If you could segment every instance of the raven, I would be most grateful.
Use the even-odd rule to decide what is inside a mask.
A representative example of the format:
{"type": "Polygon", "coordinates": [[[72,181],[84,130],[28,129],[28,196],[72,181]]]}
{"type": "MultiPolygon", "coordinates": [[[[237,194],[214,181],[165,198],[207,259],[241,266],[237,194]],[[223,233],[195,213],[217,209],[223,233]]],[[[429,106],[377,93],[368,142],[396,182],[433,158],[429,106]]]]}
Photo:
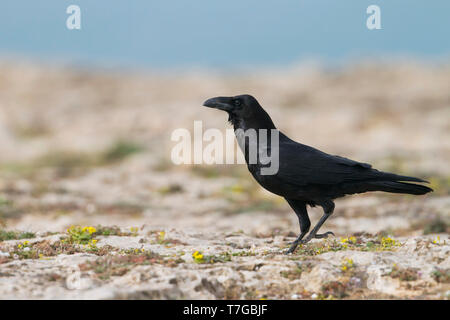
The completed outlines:
{"type": "Polygon", "coordinates": [[[319,234],[318,230],[333,212],[335,207],[333,200],[346,195],[374,191],[420,195],[433,191],[431,188],[418,184],[405,182],[428,182],[418,178],[374,170],[370,164],[358,162],[339,156],[327,154],[312,147],[298,143],[292,140],[278,130],[269,116],[254,97],[250,95],[239,95],[231,97],[215,97],[204,102],[203,106],[219,109],[227,112],[229,116],[229,121],[234,127],[235,133],[245,157],[248,169],[252,175],[260,185],[269,191],[285,198],[298,217],[300,228],[300,234],[286,253],[293,253],[299,244],[306,243],[315,238],[324,238],[334,235],[331,231],[319,234]],[[278,150],[271,150],[271,144],[269,138],[265,146],[261,145],[260,136],[256,142],[258,150],[265,148],[272,152],[278,151],[279,166],[277,173],[270,175],[261,174],[261,169],[265,165],[258,159],[254,164],[249,159],[249,146],[252,142],[240,133],[250,129],[260,131],[265,128],[267,131],[276,130],[278,134],[278,150]],[[312,231],[304,238],[311,226],[307,211],[306,205],[313,206],[322,206],[324,213],[312,231]]]}

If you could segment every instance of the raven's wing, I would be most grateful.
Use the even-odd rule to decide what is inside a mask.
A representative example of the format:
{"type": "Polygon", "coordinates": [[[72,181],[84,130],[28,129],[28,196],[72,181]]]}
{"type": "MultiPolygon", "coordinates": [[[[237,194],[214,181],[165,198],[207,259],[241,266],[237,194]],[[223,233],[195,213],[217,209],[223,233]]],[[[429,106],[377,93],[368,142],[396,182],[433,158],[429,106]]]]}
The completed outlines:
{"type": "Polygon", "coordinates": [[[280,139],[279,148],[279,170],[277,174],[278,178],[288,183],[300,186],[315,185],[334,185],[344,183],[356,183],[364,181],[380,181],[384,180],[399,181],[411,181],[424,182],[423,180],[416,178],[396,175],[391,173],[382,172],[372,168],[370,164],[359,162],[342,157],[328,154],[311,147],[298,143],[287,138],[288,139],[280,139]]]}

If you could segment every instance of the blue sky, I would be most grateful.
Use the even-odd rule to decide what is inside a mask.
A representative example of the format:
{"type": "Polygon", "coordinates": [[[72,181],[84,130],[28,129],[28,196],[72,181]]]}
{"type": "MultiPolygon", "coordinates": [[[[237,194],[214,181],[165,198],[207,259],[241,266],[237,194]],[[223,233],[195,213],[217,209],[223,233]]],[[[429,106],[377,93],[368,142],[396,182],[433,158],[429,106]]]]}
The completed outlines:
{"type": "Polygon", "coordinates": [[[0,3],[0,56],[57,61],[91,65],[160,68],[197,67],[231,68],[271,66],[283,66],[311,59],[330,64],[354,59],[406,57],[428,60],[448,59],[450,55],[450,0],[421,1],[403,0],[368,1],[364,0],[282,0],[278,1],[242,0],[216,1],[212,0],[128,1],[88,0],[42,0],[38,1],[14,0],[0,3]],[[381,9],[382,30],[367,30],[366,25],[366,7],[376,3],[381,9]],[[66,9],[71,3],[81,7],[81,30],[67,30],[66,25],[66,9]]]}

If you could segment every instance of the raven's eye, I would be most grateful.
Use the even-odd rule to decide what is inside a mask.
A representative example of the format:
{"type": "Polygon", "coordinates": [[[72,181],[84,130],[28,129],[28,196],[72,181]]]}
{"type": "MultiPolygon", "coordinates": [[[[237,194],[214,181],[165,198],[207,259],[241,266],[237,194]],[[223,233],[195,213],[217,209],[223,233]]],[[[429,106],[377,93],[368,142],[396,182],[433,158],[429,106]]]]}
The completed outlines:
{"type": "Polygon", "coordinates": [[[242,103],[241,100],[237,99],[235,100],[234,100],[233,104],[235,104],[233,105],[237,107],[241,106],[242,103]]]}

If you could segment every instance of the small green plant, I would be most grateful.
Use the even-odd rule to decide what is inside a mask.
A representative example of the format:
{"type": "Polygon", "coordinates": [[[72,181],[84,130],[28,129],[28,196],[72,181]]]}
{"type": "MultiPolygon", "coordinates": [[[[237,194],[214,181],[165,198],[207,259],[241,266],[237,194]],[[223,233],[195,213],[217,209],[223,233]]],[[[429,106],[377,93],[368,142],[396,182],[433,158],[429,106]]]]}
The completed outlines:
{"type": "Polygon", "coordinates": [[[439,218],[438,218],[429,222],[424,226],[423,233],[424,235],[436,233],[444,233],[450,231],[450,227],[448,223],[445,221],[439,218]]]}
{"type": "Polygon", "coordinates": [[[307,272],[311,270],[312,269],[312,265],[309,263],[302,263],[304,264],[299,264],[293,268],[289,270],[285,271],[281,271],[280,274],[281,276],[290,280],[294,280],[300,278],[300,277],[303,272],[307,272]]]}
{"type": "Polygon", "coordinates": [[[163,187],[157,190],[160,194],[165,195],[180,193],[182,193],[184,190],[182,186],[178,184],[170,184],[170,185],[163,187]]]}
{"type": "Polygon", "coordinates": [[[313,256],[322,254],[330,251],[334,252],[346,249],[348,246],[341,244],[334,239],[332,240],[326,240],[321,242],[315,243],[311,243],[303,244],[299,246],[296,252],[300,255],[304,255],[313,256]]]}
{"type": "Polygon", "coordinates": [[[397,241],[396,240],[389,237],[382,237],[381,242],[381,249],[386,250],[392,249],[392,248],[400,246],[401,244],[397,241]]]}
{"type": "Polygon", "coordinates": [[[0,241],[11,240],[17,240],[26,239],[30,239],[35,237],[35,234],[31,232],[24,232],[12,231],[8,231],[0,229],[0,241]]]}
{"type": "Polygon", "coordinates": [[[445,245],[448,243],[444,240],[441,240],[440,236],[437,236],[437,238],[433,240],[432,239],[432,243],[439,246],[441,245],[445,245]]]}
{"type": "Polygon", "coordinates": [[[95,227],[96,231],[91,235],[96,236],[136,236],[139,228],[133,227],[130,228],[130,232],[122,231],[120,227],[114,226],[101,226],[99,225],[95,227]]]}
{"type": "Polygon", "coordinates": [[[341,271],[345,273],[348,272],[352,271],[355,265],[353,259],[347,258],[343,260],[340,267],[341,271]]]}
{"type": "Polygon", "coordinates": [[[20,259],[33,259],[38,257],[38,253],[33,248],[29,241],[25,241],[18,244],[16,249],[13,252],[13,257],[15,256],[20,259]]]}
{"type": "Polygon", "coordinates": [[[332,299],[336,298],[341,299],[349,295],[346,291],[347,291],[348,287],[347,283],[343,283],[338,281],[331,281],[323,284],[321,288],[321,294],[318,296],[322,299],[332,299]]]}
{"type": "Polygon", "coordinates": [[[351,245],[355,245],[357,242],[357,238],[353,236],[346,238],[342,238],[341,241],[340,241],[343,248],[348,248],[349,244],[351,245]]]}
{"type": "Polygon", "coordinates": [[[300,244],[296,252],[296,253],[300,255],[304,255],[313,256],[322,254],[330,251],[334,252],[342,250],[372,251],[391,251],[398,247],[402,245],[401,243],[396,240],[389,237],[383,237],[380,239],[370,240],[364,243],[363,239],[353,236],[346,238],[341,238],[340,242],[335,239],[327,239],[323,241],[315,243],[309,243],[301,245],[300,244]]]}
{"type": "Polygon", "coordinates": [[[69,236],[69,237],[64,240],[68,242],[68,243],[81,244],[82,244],[86,245],[90,243],[94,236],[97,230],[95,227],[90,227],[72,226],[67,229],[67,232],[69,236]]]}
{"type": "Polygon", "coordinates": [[[159,232],[158,235],[157,240],[158,244],[164,244],[165,238],[165,232],[163,231],[159,232]]]}
{"type": "Polygon", "coordinates": [[[413,281],[417,280],[419,276],[417,270],[412,268],[403,268],[399,266],[396,264],[394,264],[390,273],[388,274],[393,278],[397,278],[403,281],[413,281]]]}
{"type": "Polygon", "coordinates": [[[392,251],[401,246],[402,244],[398,241],[390,237],[382,237],[377,239],[368,241],[365,245],[366,246],[359,246],[361,251],[392,251]]]}
{"type": "Polygon", "coordinates": [[[434,280],[439,283],[443,283],[447,284],[450,283],[450,269],[446,269],[436,268],[432,271],[431,275],[434,280]]]}
{"type": "Polygon", "coordinates": [[[163,245],[167,247],[172,247],[179,244],[184,244],[183,242],[177,239],[172,239],[168,238],[165,231],[150,231],[149,233],[148,231],[148,236],[154,236],[154,240],[150,243],[156,244],[163,245]]]}
{"type": "Polygon", "coordinates": [[[121,276],[127,273],[133,266],[140,265],[162,264],[169,267],[174,267],[185,261],[178,257],[166,257],[151,251],[147,251],[143,249],[128,249],[120,252],[120,255],[110,255],[99,258],[94,261],[89,261],[80,265],[79,266],[82,271],[93,270],[97,275],[99,279],[104,280],[108,279],[113,276],[121,276]]]}
{"type": "Polygon", "coordinates": [[[200,251],[195,251],[192,255],[192,257],[195,263],[204,264],[212,264],[222,262],[226,262],[231,261],[231,256],[230,254],[226,252],[219,255],[206,255],[208,256],[203,255],[200,251]]]}
{"type": "MultiPolygon", "coordinates": [[[[249,250],[247,251],[243,251],[235,252],[231,253],[232,257],[233,256],[256,256],[256,253],[253,251],[249,250]]],[[[225,253],[226,254],[230,254],[230,253],[225,253]]]]}
{"type": "Polygon", "coordinates": [[[196,263],[202,263],[206,262],[204,260],[204,255],[200,252],[199,251],[195,251],[192,255],[192,257],[196,263]]]}
{"type": "Polygon", "coordinates": [[[123,140],[119,140],[108,149],[104,153],[102,156],[102,160],[107,163],[121,161],[129,156],[139,152],[143,151],[143,147],[133,142],[123,140]]]}
{"type": "Polygon", "coordinates": [[[138,234],[139,228],[137,227],[130,227],[131,236],[137,236],[138,234]]]}

